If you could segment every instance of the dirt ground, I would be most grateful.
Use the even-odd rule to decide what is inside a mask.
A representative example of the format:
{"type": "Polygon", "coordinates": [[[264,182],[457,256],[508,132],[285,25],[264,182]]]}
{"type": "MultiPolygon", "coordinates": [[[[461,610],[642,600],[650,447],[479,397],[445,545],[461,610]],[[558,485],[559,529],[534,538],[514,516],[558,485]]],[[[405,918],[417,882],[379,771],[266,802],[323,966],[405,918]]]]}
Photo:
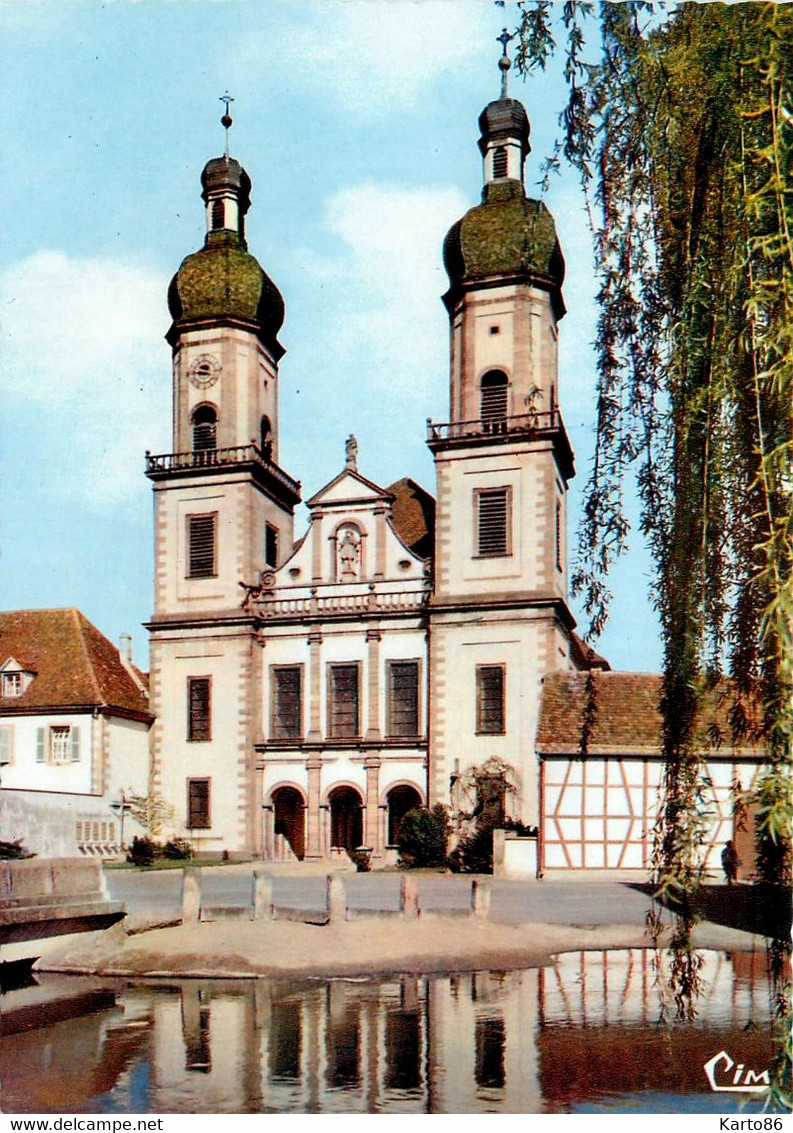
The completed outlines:
{"type": "MultiPolygon", "coordinates": [[[[602,925],[587,927],[539,924],[504,925],[471,918],[450,918],[438,915],[416,921],[363,919],[320,926],[283,921],[224,920],[159,928],[129,936],[121,924],[90,939],[71,938],[37,965],[41,970],[119,976],[230,978],[257,976],[313,976],[320,977],[491,969],[507,970],[545,964],[555,952],[646,947],[652,944],[644,930],[636,925],[602,925]]],[[[695,929],[695,944],[699,947],[735,951],[749,950],[758,939],[738,930],[705,923],[695,929]]]]}

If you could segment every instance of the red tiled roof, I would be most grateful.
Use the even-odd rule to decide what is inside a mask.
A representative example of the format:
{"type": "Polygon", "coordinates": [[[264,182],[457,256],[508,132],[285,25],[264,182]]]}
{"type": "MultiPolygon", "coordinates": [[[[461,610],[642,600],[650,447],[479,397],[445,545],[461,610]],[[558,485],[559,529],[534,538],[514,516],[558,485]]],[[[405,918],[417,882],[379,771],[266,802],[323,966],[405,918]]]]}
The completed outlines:
{"type": "Polygon", "coordinates": [[[413,553],[422,558],[427,558],[432,555],[434,547],[435,498],[413,480],[405,477],[390,485],[387,491],[395,497],[392,507],[392,525],[400,539],[413,553]]]}
{"type": "MultiPolygon", "coordinates": [[[[662,692],[662,677],[656,674],[596,671],[590,673],[556,673],[544,678],[537,741],[537,753],[545,755],[580,755],[588,707],[587,679],[592,679],[594,690],[594,710],[590,715],[586,749],[589,755],[659,755],[662,747],[662,718],[660,708],[662,692]]],[[[698,749],[703,753],[722,754],[761,755],[766,752],[761,743],[748,737],[734,739],[730,719],[735,702],[730,681],[724,679],[705,697],[695,728],[698,749]]]]}
{"type": "MultiPolygon", "coordinates": [[[[29,610],[0,612],[0,668],[11,658],[36,675],[22,696],[0,697],[0,713],[41,709],[85,706],[116,709],[125,714],[151,718],[147,696],[122,661],[118,649],[76,608],[48,610],[29,610]]],[[[135,670],[139,680],[144,676],[135,670]]]]}
{"type": "Polygon", "coordinates": [[[571,656],[576,668],[580,670],[602,669],[607,670],[611,669],[609,662],[582,639],[575,631],[570,632],[571,656]]]}

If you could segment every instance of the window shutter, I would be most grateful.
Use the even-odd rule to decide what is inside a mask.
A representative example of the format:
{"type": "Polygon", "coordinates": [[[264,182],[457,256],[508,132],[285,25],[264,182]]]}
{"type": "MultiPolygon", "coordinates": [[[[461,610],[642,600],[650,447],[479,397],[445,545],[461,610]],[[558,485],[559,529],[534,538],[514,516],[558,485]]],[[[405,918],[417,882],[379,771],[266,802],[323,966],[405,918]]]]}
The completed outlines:
{"type": "Polygon", "coordinates": [[[392,662],[389,667],[388,734],[393,737],[403,737],[416,736],[418,732],[418,662],[392,662]]]}
{"type": "Polygon", "coordinates": [[[273,687],[272,736],[277,739],[295,739],[301,737],[301,669],[294,667],[273,669],[273,687]]]}
{"type": "Polygon", "coordinates": [[[211,681],[209,677],[190,677],[188,681],[188,741],[211,741],[211,681]]]}
{"type": "Polygon", "coordinates": [[[509,553],[507,528],[508,508],[508,488],[499,488],[480,492],[478,498],[478,554],[483,555],[505,555],[509,553]]]}
{"type": "Polygon", "coordinates": [[[268,522],[265,526],[265,565],[275,569],[278,565],[278,529],[268,522]]]}
{"type": "Polygon", "coordinates": [[[0,764],[7,764],[11,762],[12,756],[12,729],[9,727],[0,727],[0,764]]]}
{"type": "Polygon", "coordinates": [[[36,762],[45,762],[45,728],[41,727],[37,729],[36,750],[36,762]]]}
{"type": "Polygon", "coordinates": [[[189,560],[188,565],[189,577],[194,578],[214,577],[216,573],[215,561],[216,551],[216,530],[217,512],[203,515],[194,515],[188,517],[189,528],[188,533],[189,543],[188,556],[189,560]]]}
{"type": "Polygon", "coordinates": [[[187,824],[189,829],[206,829],[210,827],[210,781],[206,779],[190,779],[188,783],[188,820],[187,824]]]}
{"type": "Polygon", "coordinates": [[[359,682],[358,665],[331,665],[330,698],[330,735],[334,738],[356,738],[359,732],[359,682]]]}
{"type": "Polygon", "coordinates": [[[77,727],[72,727],[71,732],[71,759],[73,763],[80,760],[80,729],[77,727]]]}
{"type": "Polygon", "coordinates": [[[504,734],[504,694],[505,686],[503,665],[494,666],[478,666],[477,671],[477,734],[504,734]]]}

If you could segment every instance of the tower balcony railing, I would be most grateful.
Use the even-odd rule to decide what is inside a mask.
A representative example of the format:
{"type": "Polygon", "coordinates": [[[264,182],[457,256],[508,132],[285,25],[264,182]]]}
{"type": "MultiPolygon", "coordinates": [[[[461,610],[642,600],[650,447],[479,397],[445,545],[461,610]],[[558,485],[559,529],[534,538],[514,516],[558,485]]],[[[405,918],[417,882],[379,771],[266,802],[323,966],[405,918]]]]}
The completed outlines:
{"type": "Polygon", "coordinates": [[[187,473],[229,467],[254,464],[260,467],[292,493],[299,494],[301,483],[293,479],[253,442],[249,444],[224,448],[209,448],[177,453],[159,454],[146,453],[146,474],[153,478],[178,472],[187,473]]]}
{"type": "Polygon", "coordinates": [[[533,412],[509,416],[494,416],[474,420],[439,423],[427,419],[428,440],[430,444],[441,442],[505,436],[530,436],[536,434],[544,434],[564,428],[560,411],[556,409],[544,412],[533,412]]]}

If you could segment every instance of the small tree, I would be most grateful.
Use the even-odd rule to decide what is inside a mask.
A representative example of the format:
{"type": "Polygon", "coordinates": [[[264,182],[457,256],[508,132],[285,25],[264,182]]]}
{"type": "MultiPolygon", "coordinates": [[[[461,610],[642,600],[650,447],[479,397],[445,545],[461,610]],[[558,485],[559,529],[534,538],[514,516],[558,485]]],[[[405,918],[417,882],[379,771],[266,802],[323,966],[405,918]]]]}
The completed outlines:
{"type": "Polygon", "coordinates": [[[437,804],[430,810],[423,808],[417,808],[410,811],[402,819],[397,840],[399,855],[399,864],[407,868],[440,867],[445,863],[449,825],[446,808],[441,804],[437,804]]]}

